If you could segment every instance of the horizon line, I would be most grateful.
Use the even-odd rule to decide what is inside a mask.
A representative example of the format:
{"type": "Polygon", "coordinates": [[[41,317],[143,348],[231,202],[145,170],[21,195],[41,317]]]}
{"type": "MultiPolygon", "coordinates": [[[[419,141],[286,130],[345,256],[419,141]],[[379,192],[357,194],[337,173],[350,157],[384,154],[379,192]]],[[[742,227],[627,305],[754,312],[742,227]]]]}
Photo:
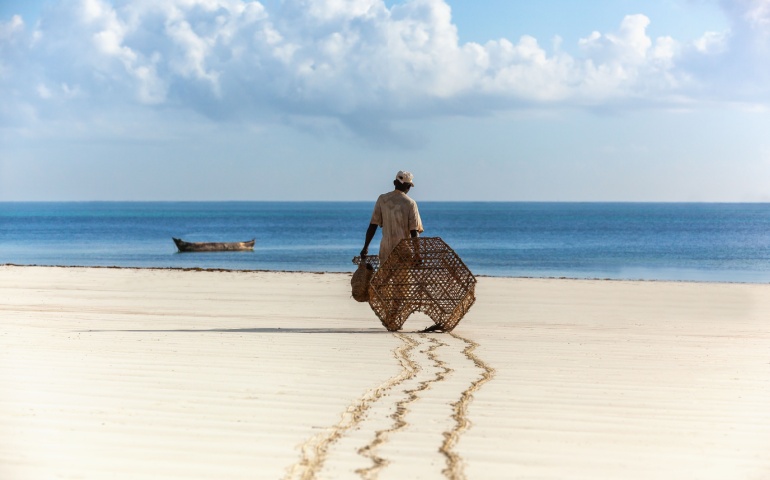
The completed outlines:
{"type": "MultiPolygon", "coordinates": [[[[765,200],[419,200],[419,203],[561,203],[584,204],[618,203],[629,204],[770,204],[770,199],[765,200]]],[[[362,200],[0,200],[0,204],[27,203],[373,203],[377,198],[362,200]]]]}

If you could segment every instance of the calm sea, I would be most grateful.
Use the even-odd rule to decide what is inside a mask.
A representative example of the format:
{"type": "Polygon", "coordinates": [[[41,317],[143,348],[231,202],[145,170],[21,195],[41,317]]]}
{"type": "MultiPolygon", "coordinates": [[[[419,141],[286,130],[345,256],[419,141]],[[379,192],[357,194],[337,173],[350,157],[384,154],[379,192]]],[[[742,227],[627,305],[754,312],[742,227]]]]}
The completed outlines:
{"type": "MultiPolygon", "coordinates": [[[[476,275],[508,276],[714,281],[770,283],[770,204],[598,203],[476,203],[420,202],[420,209],[427,236],[441,236],[461,257],[476,275]]],[[[361,249],[373,202],[330,203],[324,202],[129,202],[81,203],[0,203],[0,264],[210,268],[249,270],[353,271],[351,260],[361,249]],[[177,253],[172,236],[191,241],[240,241],[257,238],[254,252],[177,253]]],[[[370,250],[376,253],[379,233],[370,250]]]]}

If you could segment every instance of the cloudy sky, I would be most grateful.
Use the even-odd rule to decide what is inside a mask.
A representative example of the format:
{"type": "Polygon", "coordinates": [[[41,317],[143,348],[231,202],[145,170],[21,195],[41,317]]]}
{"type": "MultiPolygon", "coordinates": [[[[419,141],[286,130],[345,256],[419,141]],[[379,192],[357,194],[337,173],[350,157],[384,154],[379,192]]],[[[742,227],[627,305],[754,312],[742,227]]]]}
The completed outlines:
{"type": "Polygon", "coordinates": [[[591,201],[770,201],[770,0],[387,0],[2,0],[0,12],[0,201],[53,200],[370,200],[390,188],[397,169],[413,171],[416,185],[411,195],[418,200],[591,201]]]}

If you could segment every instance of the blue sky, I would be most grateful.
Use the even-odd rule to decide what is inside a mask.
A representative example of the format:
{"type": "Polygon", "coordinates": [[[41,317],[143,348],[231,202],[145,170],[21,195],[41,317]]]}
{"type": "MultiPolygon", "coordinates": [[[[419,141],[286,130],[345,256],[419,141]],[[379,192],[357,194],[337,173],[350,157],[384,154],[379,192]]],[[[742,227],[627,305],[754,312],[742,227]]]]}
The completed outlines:
{"type": "Polygon", "coordinates": [[[770,201],[770,0],[605,0],[532,2],[496,0],[266,0],[262,2],[235,0],[27,0],[0,2],[0,186],[0,201],[117,200],[368,200],[391,188],[392,178],[400,168],[414,172],[417,187],[410,194],[418,200],[571,201],[770,201]]]}

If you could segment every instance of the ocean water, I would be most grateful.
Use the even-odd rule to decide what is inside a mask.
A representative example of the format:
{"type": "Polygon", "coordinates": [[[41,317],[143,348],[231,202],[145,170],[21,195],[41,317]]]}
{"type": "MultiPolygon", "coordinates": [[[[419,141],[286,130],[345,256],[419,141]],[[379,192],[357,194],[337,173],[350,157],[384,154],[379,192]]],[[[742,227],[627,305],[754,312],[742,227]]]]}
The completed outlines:
{"type": "MultiPolygon", "coordinates": [[[[770,204],[636,203],[533,203],[419,202],[426,236],[440,236],[455,250],[474,274],[495,276],[593,278],[770,283],[770,204]]],[[[360,252],[374,202],[156,202],[0,203],[0,264],[204,268],[338,272],[353,271],[352,257],[360,252]],[[178,253],[170,237],[178,237],[190,241],[240,241],[256,238],[254,252],[178,253]]],[[[379,232],[369,251],[376,252],[379,241],[379,232]]]]}

